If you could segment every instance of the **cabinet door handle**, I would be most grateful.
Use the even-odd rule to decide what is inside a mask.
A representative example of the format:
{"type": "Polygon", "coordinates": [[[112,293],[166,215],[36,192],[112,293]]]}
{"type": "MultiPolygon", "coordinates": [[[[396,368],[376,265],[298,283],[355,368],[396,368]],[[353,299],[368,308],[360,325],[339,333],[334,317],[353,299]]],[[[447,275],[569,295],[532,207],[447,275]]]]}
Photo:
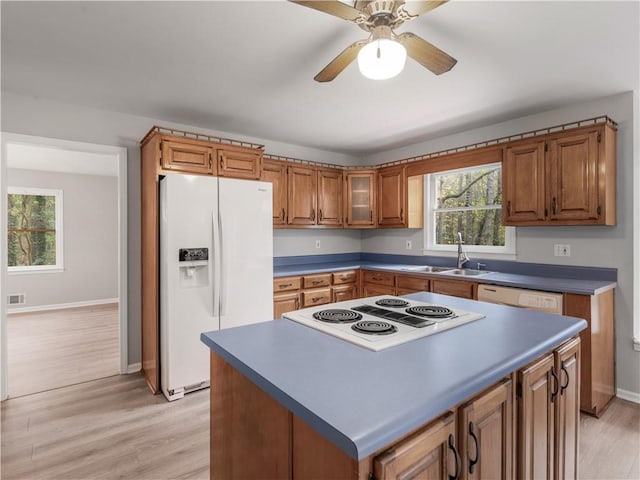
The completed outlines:
{"type": "Polygon", "coordinates": [[[448,447],[454,454],[456,470],[454,475],[449,475],[449,480],[458,480],[460,474],[461,466],[461,460],[457,450],[454,443],[454,438],[451,433],[448,438],[448,447]]]}
{"type": "Polygon", "coordinates": [[[295,308],[298,309],[299,309],[300,305],[300,301],[299,298],[296,298],[295,301],[295,308]]]}
{"type": "Polygon", "coordinates": [[[551,367],[551,375],[553,379],[553,385],[551,391],[551,403],[554,403],[556,397],[558,393],[559,387],[559,380],[554,367],[551,367]]]}
{"type": "Polygon", "coordinates": [[[316,209],[312,208],[311,216],[311,220],[314,221],[315,221],[315,210],[316,209]]]}
{"type": "Polygon", "coordinates": [[[473,422],[469,422],[469,434],[474,442],[476,454],[474,459],[469,458],[469,474],[473,474],[474,468],[477,463],[478,463],[480,454],[479,440],[474,431],[474,426],[473,422]]]}
{"type": "Polygon", "coordinates": [[[319,301],[323,299],[325,297],[319,296],[321,297],[313,297],[312,300],[314,303],[319,301]]]}
{"type": "Polygon", "coordinates": [[[323,216],[322,209],[320,209],[319,212],[319,221],[322,221],[323,220],[323,216]]]}
{"type": "Polygon", "coordinates": [[[373,218],[373,212],[371,208],[370,213],[370,222],[372,222],[373,218]]]}
{"type": "Polygon", "coordinates": [[[562,372],[564,372],[566,378],[566,382],[565,383],[561,385],[560,391],[560,395],[563,395],[565,390],[566,390],[569,385],[570,381],[569,373],[565,367],[564,361],[562,361],[561,364],[561,368],[562,372]]]}
{"type": "Polygon", "coordinates": [[[555,215],[556,215],[557,211],[557,204],[556,197],[553,197],[552,202],[552,214],[555,215]]]}
{"type": "Polygon", "coordinates": [[[401,208],[400,213],[400,219],[402,220],[404,219],[403,212],[403,208],[401,208]]]}
{"type": "Polygon", "coordinates": [[[285,210],[286,209],[282,208],[281,217],[284,222],[285,216],[285,210]]]}
{"type": "Polygon", "coordinates": [[[510,199],[507,203],[507,215],[510,216],[511,216],[511,203],[510,199]]]}
{"type": "Polygon", "coordinates": [[[384,280],[384,277],[381,277],[375,276],[371,278],[374,280],[380,281],[384,280]]]}
{"type": "Polygon", "coordinates": [[[222,156],[220,156],[220,168],[224,168],[224,157],[222,156]]]}
{"type": "Polygon", "coordinates": [[[314,285],[320,284],[324,282],[321,280],[313,280],[312,283],[314,285]]]}
{"type": "Polygon", "coordinates": [[[292,283],[287,283],[289,284],[281,284],[280,283],[279,288],[282,288],[280,289],[290,287],[292,286],[292,283]]]}

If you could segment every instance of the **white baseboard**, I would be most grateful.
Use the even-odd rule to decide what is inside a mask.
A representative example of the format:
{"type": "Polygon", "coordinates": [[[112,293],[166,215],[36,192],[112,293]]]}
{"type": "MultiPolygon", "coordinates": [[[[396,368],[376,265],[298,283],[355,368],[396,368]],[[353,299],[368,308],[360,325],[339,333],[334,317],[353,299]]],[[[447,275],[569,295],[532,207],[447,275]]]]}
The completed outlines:
{"type": "Polygon", "coordinates": [[[630,401],[636,403],[640,404],[640,393],[636,392],[633,392],[617,388],[616,396],[622,399],[630,401]]]}
{"type": "Polygon", "coordinates": [[[139,362],[132,364],[128,365],[126,374],[138,373],[137,372],[141,371],[141,362],[139,362]]]}
{"type": "Polygon", "coordinates": [[[74,302],[68,303],[39,306],[16,308],[7,308],[7,314],[16,313],[27,313],[40,311],[55,310],[89,306],[107,304],[120,302],[118,298],[113,298],[109,299],[102,299],[78,302],[74,302]]]}

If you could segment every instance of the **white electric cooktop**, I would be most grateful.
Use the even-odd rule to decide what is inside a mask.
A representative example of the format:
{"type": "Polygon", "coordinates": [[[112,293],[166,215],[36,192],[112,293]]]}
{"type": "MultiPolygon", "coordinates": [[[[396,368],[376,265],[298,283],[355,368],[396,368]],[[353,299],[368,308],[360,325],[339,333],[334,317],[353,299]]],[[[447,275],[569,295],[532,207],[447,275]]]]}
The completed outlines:
{"type": "Polygon", "coordinates": [[[345,301],[302,309],[285,313],[284,317],[371,350],[378,351],[426,336],[438,333],[483,318],[482,314],[447,307],[446,305],[436,305],[398,297],[386,295],[345,301]]]}

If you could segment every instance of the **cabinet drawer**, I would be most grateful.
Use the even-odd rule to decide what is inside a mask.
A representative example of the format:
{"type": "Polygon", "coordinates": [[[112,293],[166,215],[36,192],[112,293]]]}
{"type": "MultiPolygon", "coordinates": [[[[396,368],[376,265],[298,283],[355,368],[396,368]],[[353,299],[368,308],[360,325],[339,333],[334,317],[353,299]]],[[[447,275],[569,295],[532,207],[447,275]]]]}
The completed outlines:
{"type": "Polygon", "coordinates": [[[327,286],[331,285],[331,275],[329,272],[328,274],[310,275],[303,277],[303,288],[315,288],[320,287],[327,286]]]}
{"type": "Polygon", "coordinates": [[[470,299],[475,299],[476,284],[470,282],[451,280],[434,279],[431,281],[432,287],[432,292],[442,294],[470,299]]]}
{"type": "Polygon", "coordinates": [[[363,297],[367,297],[383,295],[395,295],[396,293],[394,286],[389,286],[374,284],[363,284],[363,297]]]}
{"type": "Polygon", "coordinates": [[[399,289],[403,289],[419,291],[429,291],[430,285],[430,280],[424,277],[399,275],[397,277],[397,286],[399,289]]]}
{"type": "Polygon", "coordinates": [[[273,281],[273,289],[275,293],[296,290],[300,289],[301,285],[301,277],[282,277],[280,278],[275,278],[273,281]]]}
{"type": "Polygon", "coordinates": [[[395,277],[393,274],[371,271],[365,271],[363,281],[366,283],[374,283],[379,285],[395,286],[395,277]]]}
{"type": "Polygon", "coordinates": [[[332,280],[334,285],[353,283],[356,281],[357,273],[354,269],[349,271],[337,272],[332,274],[332,280]]]}
{"type": "Polygon", "coordinates": [[[331,294],[331,288],[324,289],[319,289],[304,291],[302,293],[302,307],[307,307],[329,303],[332,301],[331,294]]]}
{"type": "Polygon", "coordinates": [[[357,298],[357,287],[353,284],[344,284],[346,285],[341,285],[333,287],[333,301],[336,302],[350,300],[357,298]]]}

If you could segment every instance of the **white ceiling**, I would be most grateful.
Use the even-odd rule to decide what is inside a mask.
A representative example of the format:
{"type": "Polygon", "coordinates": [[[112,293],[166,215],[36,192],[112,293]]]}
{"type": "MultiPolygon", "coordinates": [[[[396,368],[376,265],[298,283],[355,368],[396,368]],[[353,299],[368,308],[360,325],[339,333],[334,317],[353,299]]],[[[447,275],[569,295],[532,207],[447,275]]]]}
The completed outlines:
{"type": "Polygon", "coordinates": [[[636,2],[519,2],[452,1],[399,28],[398,33],[411,30],[456,58],[459,63],[449,72],[437,77],[410,59],[399,77],[384,81],[369,81],[360,75],[354,62],[332,82],[319,85],[312,78],[345,47],[366,35],[358,26],[329,15],[284,1],[161,2],[2,2],[2,90],[138,115],[216,130],[363,156],[373,152],[583,101],[639,88],[640,3],[636,2]]]}

